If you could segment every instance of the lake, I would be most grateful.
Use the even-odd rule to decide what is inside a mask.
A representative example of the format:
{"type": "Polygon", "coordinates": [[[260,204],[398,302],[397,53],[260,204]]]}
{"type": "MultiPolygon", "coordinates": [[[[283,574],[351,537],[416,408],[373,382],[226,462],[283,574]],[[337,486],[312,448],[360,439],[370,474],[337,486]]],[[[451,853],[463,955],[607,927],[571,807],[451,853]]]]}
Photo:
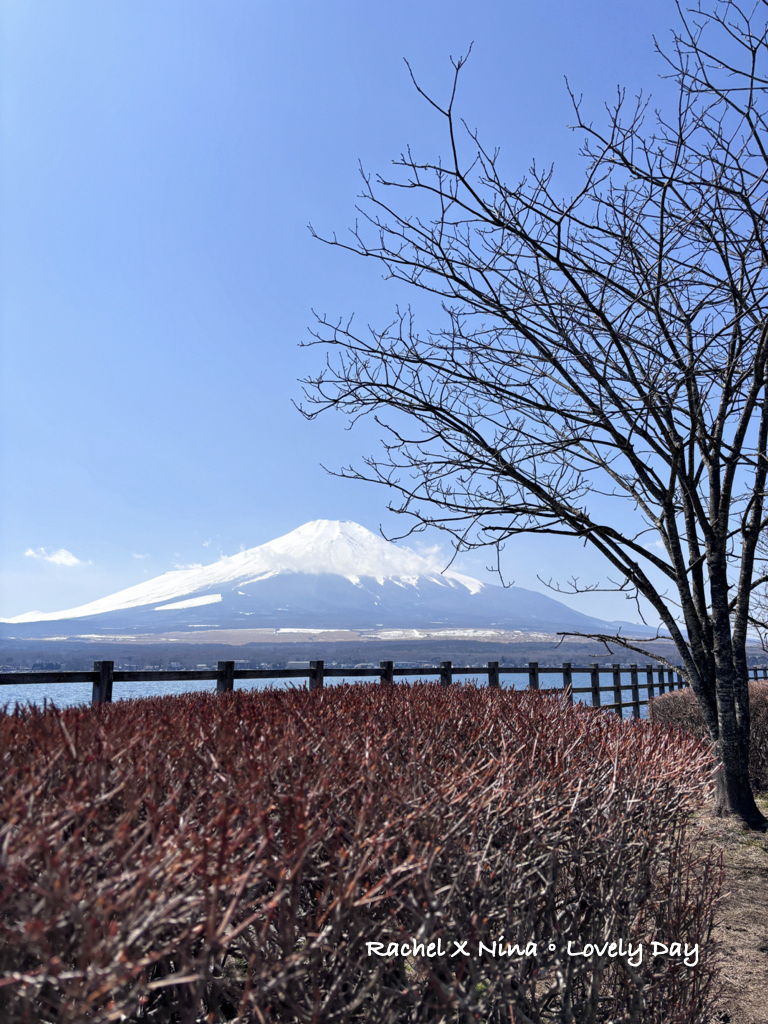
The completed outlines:
{"type": "MultiPolygon", "coordinates": [[[[44,700],[61,708],[91,703],[92,683],[80,683],[36,684],[0,686],[0,708],[12,710],[15,703],[43,706],[44,700]]],[[[210,680],[178,681],[114,682],[113,687],[113,701],[127,700],[153,696],[179,695],[190,692],[214,692],[217,685],[213,676],[210,680]]],[[[303,678],[293,680],[277,679],[235,680],[235,689],[258,690],[272,686],[278,689],[306,685],[303,678]]],[[[524,674],[508,676],[501,675],[503,688],[525,689],[528,679],[524,674]]],[[[438,679],[436,670],[433,677],[418,672],[397,678],[397,682],[404,680],[412,683],[425,678],[438,679]]],[[[590,674],[573,671],[573,686],[589,686],[590,674]]],[[[326,688],[346,681],[355,682],[354,670],[350,670],[349,679],[325,678],[326,688]]],[[[477,681],[477,677],[457,674],[453,677],[456,684],[477,681]]],[[[558,675],[542,679],[542,690],[559,680],[558,675]]],[[[574,700],[591,704],[590,694],[574,694],[574,700]]],[[[622,701],[631,702],[631,690],[622,688],[622,701]]],[[[612,691],[602,692],[603,703],[612,702],[612,691]]],[[[641,718],[647,718],[647,707],[641,706],[641,718]]],[[[631,708],[624,707],[624,717],[631,717],[631,708]]],[[[640,691],[641,700],[647,695],[641,684],[640,691]]],[[[601,685],[605,686],[607,681],[601,680],[601,685]]],[[[645,681],[641,672],[641,683],[645,681]]],[[[622,674],[628,679],[628,673],[622,674]]]]}

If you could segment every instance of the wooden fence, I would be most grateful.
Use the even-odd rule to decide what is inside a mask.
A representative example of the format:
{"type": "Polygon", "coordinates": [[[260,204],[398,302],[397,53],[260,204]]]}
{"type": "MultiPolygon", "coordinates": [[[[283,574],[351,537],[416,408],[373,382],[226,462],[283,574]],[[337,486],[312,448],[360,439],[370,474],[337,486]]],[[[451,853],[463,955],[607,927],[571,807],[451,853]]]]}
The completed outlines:
{"type": "MultiPolygon", "coordinates": [[[[175,670],[114,670],[114,661],[96,661],[93,671],[57,671],[0,673],[0,685],[91,682],[92,686],[92,704],[112,702],[113,683],[152,681],[194,681],[216,679],[216,692],[232,692],[235,680],[256,679],[308,679],[309,690],[321,689],[328,678],[375,677],[383,684],[393,683],[395,677],[412,676],[427,677],[437,675],[442,686],[452,685],[454,675],[486,677],[489,687],[500,687],[502,676],[526,675],[529,689],[566,693],[572,703],[574,694],[589,695],[591,705],[614,711],[623,717],[624,709],[631,709],[632,717],[639,718],[641,706],[646,706],[655,695],[682,688],[684,684],[679,672],[648,664],[641,669],[635,664],[628,666],[591,664],[583,668],[565,662],[560,667],[544,667],[533,661],[524,667],[500,667],[498,661],[490,661],[484,666],[454,666],[451,661],[442,661],[438,669],[432,666],[395,668],[393,661],[382,661],[378,669],[326,668],[323,661],[311,661],[307,669],[235,669],[235,661],[219,661],[217,669],[175,670]],[[560,676],[560,686],[542,687],[541,678],[547,675],[560,676]],[[590,686],[574,686],[572,680],[576,674],[589,674],[590,686]],[[600,674],[612,677],[609,685],[600,685],[600,674]],[[603,693],[611,694],[612,701],[602,701],[603,693]],[[645,691],[645,699],[640,698],[640,691],[645,691]],[[629,700],[624,699],[625,692],[631,695],[629,700]]],[[[754,678],[765,678],[768,668],[754,667],[754,678]]]]}

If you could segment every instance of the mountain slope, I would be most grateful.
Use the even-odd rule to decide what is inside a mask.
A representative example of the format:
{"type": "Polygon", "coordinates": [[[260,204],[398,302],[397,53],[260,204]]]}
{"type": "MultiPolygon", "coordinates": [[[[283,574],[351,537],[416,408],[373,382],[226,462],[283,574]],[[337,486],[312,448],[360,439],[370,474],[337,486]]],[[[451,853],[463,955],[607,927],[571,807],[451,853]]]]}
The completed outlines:
{"type": "MultiPolygon", "coordinates": [[[[605,631],[618,625],[578,613],[552,598],[522,588],[493,586],[449,569],[443,572],[432,561],[407,548],[398,547],[355,523],[316,520],[272,541],[199,568],[173,571],[82,606],[53,613],[30,612],[2,621],[2,636],[40,636],[65,633],[91,634],[106,631],[161,633],[171,629],[289,627],[354,629],[378,626],[409,627],[493,627],[503,629],[605,631]]],[[[645,635],[650,631],[625,623],[630,631],[645,635]]]]}

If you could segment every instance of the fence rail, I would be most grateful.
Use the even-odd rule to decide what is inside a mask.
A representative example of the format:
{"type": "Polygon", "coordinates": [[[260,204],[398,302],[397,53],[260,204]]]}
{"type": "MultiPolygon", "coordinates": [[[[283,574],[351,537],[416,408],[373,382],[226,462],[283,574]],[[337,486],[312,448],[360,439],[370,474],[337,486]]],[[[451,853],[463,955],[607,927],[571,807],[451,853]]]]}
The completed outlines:
{"type": "MultiPolygon", "coordinates": [[[[592,706],[614,711],[623,717],[624,708],[631,709],[633,717],[640,718],[640,706],[646,706],[653,697],[685,685],[679,672],[650,664],[623,666],[616,664],[605,666],[598,663],[582,666],[565,663],[557,667],[543,666],[533,661],[522,667],[499,666],[498,661],[489,661],[485,666],[454,666],[451,661],[442,661],[439,666],[395,668],[393,661],[382,661],[378,669],[326,668],[323,661],[310,661],[308,668],[290,669],[235,669],[235,661],[219,661],[217,669],[173,670],[115,670],[113,661],[95,661],[93,671],[0,672],[0,685],[92,682],[92,704],[112,702],[113,683],[152,681],[191,681],[216,679],[216,692],[232,692],[236,680],[257,679],[308,679],[309,690],[322,689],[326,678],[377,677],[382,684],[392,684],[395,677],[437,675],[442,686],[452,685],[454,675],[486,676],[489,687],[500,687],[502,676],[527,675],[529,689],[566,693],[572,703],[574,694],[589,694],[592,706]],[[541,687],[541,676],[560,675],[561,686],[541,687]],[[590,686],[572,686],[574,674],[589,674],[590,686]],[[610,674],[611,682],[607,685],[600,685],[600,674],[610,674]],[[609,704],[602,701],[602,693],[610,693],[613,699],[609,704]],[[630,700],[624,700],[625,691],[632,693],[630,700]],[[646,699],[640,699],[640,690],[646,691],[646,699]],[[626,674],[630,677],[628,683],[621,677],[626,674]]],[[[768,667],[753,667],[754,678],[766,678],[768,667]]]]}

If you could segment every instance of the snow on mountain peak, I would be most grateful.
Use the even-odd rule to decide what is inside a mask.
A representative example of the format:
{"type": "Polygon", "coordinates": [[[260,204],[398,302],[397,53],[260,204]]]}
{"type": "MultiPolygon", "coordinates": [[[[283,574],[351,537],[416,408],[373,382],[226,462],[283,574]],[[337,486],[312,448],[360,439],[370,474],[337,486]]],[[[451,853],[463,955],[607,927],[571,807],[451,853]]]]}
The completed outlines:
{"type": "Polygon", "coordinates": [[[444,572],[436,562],[406,547],[399,547],[352,521],[315,520],[258,547],[244,551],[226,560],[230,567],[231,577],[254,573],[253,578],[263,578],[268,574],[298,572],[310,574],[330,573],[343,576],[356,584],[361,577],[371,577],[381,584],[386,578],[414,582],[419,576],[441,577],[449,584],[462,584],[473,594],[484,587],[481,582],[450,570],[444,572]]]}
{"type": "Polygon", "coordinates": [[[379,582],[392,577],[413,577],[439,574],[441,570],[434,562],[407,548],[400,548],[356,523],[328,520],[314,520],[277,539],[234,556],[231,561],[250,567],[280,572],[329,573],[342,575],[356,583],[361,576],[375,577],[379,582]]]}

